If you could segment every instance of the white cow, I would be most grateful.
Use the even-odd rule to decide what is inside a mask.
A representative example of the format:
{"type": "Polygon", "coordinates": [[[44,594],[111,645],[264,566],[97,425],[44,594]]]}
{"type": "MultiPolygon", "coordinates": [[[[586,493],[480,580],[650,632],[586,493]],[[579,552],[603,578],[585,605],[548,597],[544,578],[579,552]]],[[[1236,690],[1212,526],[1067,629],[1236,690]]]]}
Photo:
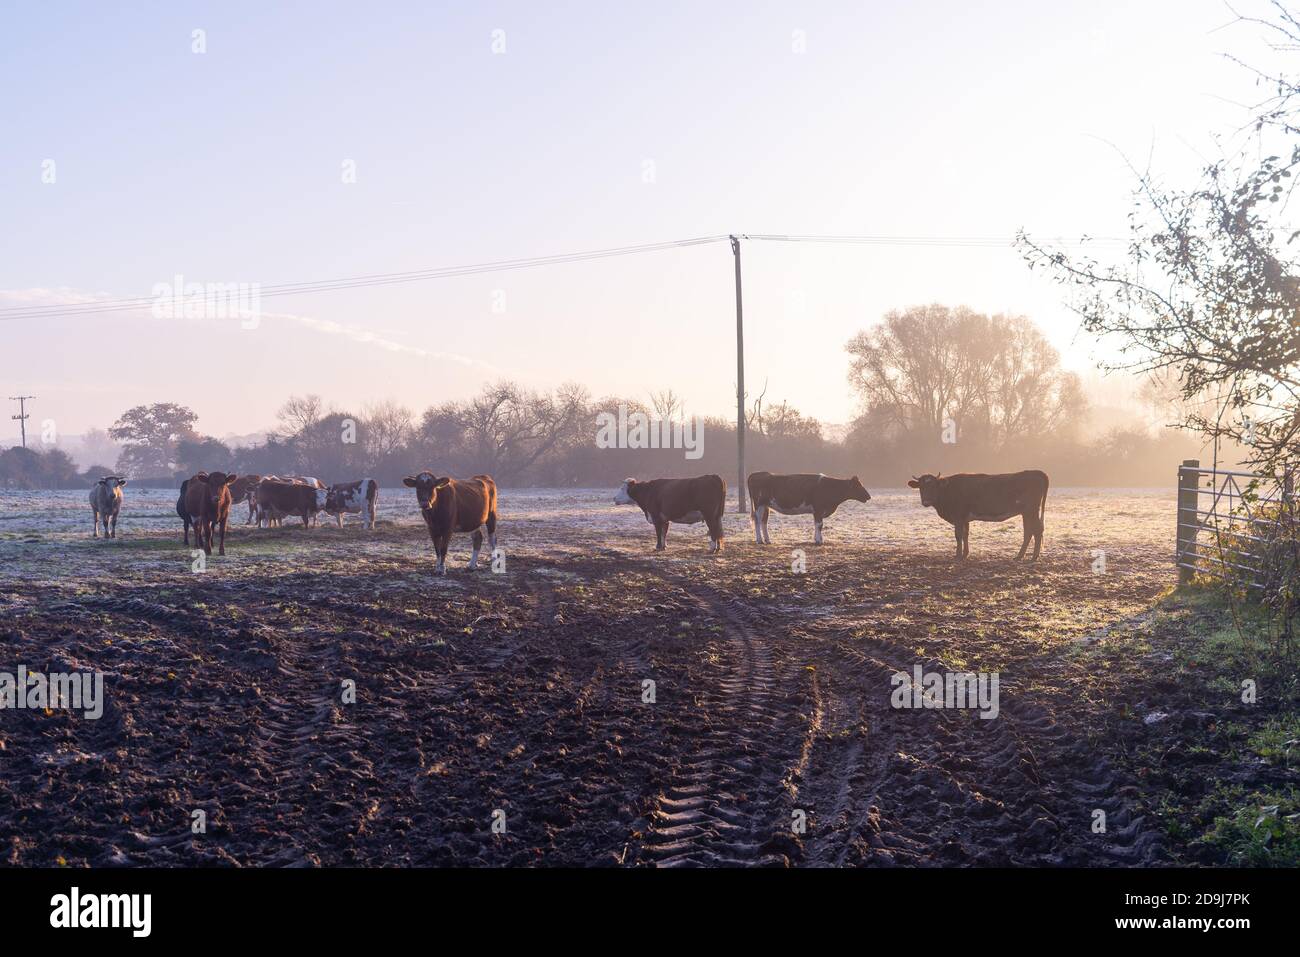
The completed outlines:
{"type": "Polygon", "coordinates": [[[117,476],[104,476],[90,489],[89,500],[94,516],[94,537],[98,538],[101,521],[103,525],[105,538],[115,538],[117,521],[122,501],[121,488],[127,484],[127,480],[117,476]]]}

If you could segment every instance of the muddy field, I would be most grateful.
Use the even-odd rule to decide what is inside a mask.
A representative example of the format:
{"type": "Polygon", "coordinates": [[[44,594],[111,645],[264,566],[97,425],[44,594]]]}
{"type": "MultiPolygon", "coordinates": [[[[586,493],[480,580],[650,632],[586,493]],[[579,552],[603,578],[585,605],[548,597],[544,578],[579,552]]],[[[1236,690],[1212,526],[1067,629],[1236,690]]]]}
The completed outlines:
{"type": "MultiPolygon", "coordinates": [[[[612,491],[501,491],[503,572],[467,572],[468,535],[455,539],[447,578],[431,576],[432,549],[409,490],[383,490],[379,527],[232,528],[226,555],[196,574],[173,511],[175,493],[128,489],[116,541],[92,540],[89,509],[80,493],[0,493],[0,670],[103,671],[106,703],[99,721],[66,711],[0,711],[0,860],[19,865],[1116,865],[1166,862],[1161,833],[1133,800],[1140,784],[1107,758],[1094,720],[1115,693],[1073,649],[1141,625],[1153,600],[1173,583],[1174,493],[1054,489],[1047,502],[1044,556],[1036,567],[1011,561],[1020,542],[1019,521],[973,527],[970,561],[954,563],[952,531],[907,490],[875,491],[869,504],[848,503],[826,523],[827,546],[812,546],[811,519],[772,516],[772,546],[754,545],[747,518],[729,511],[725,551],[709,556],[702,526],[674,526],[666,554],[653,553],[653,532],[637,510],[612,506],[612,491]],[[987,721],[973,711],[891,708],[892,674],[929,669],[999,672],[1000,715],[987,721]],[[206,812],[207,833],[191,833],[192,811],[206,812]],[[1096,808],[1109,816],[1105,835],[1091,831],[1096,808]],[[343,682],[356,682],[356,704],[343,703],[343,682]]],[[[1161,702],[1132,701],[1137,718],[1161,702]]]]}

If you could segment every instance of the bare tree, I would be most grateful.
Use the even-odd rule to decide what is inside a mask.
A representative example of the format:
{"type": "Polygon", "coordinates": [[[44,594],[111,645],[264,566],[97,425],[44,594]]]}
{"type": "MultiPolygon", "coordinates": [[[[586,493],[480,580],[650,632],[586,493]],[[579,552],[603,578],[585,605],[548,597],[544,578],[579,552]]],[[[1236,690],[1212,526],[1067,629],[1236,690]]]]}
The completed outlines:
{"type": "Polygon", "coordinates": [[[684,413],[685,409],[683,400],[673,389],[667,388],[650,394],[650,405],[656,416],[665,421],[674,421],[680,418],[684,413]]]}
{"type": "MultiPolygon", "coordinates": [[[[1184,425],[1217,444],[1228,440],[1248,447],[1252,466],[1278,476],[1300,463],[1300,301],[1300,271],[1293,245],[1300,233],[1288,212],[1300,158],[1299,79],[1251,70],[1273,92],[1251,110],[1249,142],[1238,153],[1207,165],[1195,189],[1164,189],[1154,173],[1134,171],[1136,182],[1129,248],[1123,261],[1102,263],[1095,254],[1068,254],[1021,234],[1019,243],[1031,268],[1041,269],[1062,286],[1087,331],[1116,343],[1123,358],[1107,366],[1174,379],[1182,393],[1184,425]]],[[[1300,51],[1300,22],[1279,2],[1271,19],[1240,18],[1278,39],[1275,50],[1300,51]]]]}
{"type": "Polygon", "coordinates": [[[378,463],[407,443],[413,431],[413,414],[410,409],[390,400],[386,400],[362,408],[362,430],[367,458],[374,463],[378,463]]]}
{"type": "Polygon", "coordinates": [[[278,415],[282,436],[292,437],[308,431],[317,425],[324,413],[323,403],[319,395],[311,394],[304,396],[291,396],[279,410],[278,415]]]}
{"type": "Polygon", "coordinates": [[[857,334],[846,346],[851,358],[849,380],[873,421],[896,434],[939,436],[951,418],[966,438],[997,449],[1024,437],[1070,428],[1081,416],[1086,404],[1077,377],[1060,369],[1058,353],[1032,323],[1024,317],[986,316],[966,308],[931,305],[888,313],[880,324],[857,334]]]}

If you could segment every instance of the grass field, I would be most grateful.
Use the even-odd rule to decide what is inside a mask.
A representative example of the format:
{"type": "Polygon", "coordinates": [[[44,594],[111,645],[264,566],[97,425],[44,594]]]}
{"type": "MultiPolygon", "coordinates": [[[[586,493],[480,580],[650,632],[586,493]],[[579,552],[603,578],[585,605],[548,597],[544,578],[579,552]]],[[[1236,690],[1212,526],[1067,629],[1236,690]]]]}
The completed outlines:
{"type": "Polygon", "coordinates": [[[973,528],[970,561],[955,563],[951,530],[907,490],[875,490],[869,504],[847,503],[826,525],[827,545],[812,546],[811,519],[772,517],[772,546],[754,545],[747,517],[728,513],[725,551],[709,556],[702,526],[674,527],[662,555],[639,511],[612,506],[612,490],[502,490],[500,535],[505,570],[467,572],[468,535],[455,539],[446,578],[431,575],[432,549],[409,490],[382,490],[379,528],[231,528],[226,554],[196,574],[172,509],[176,493],[128,489],[116,541],[91,540],[90,510],[78,493],[0,493],[0,670],[103,671],[106,709],[97,722],[63,711],[0,711],[0,859],[16,865],[233,864],[435,864],[1108,865],[1275,862],[1287,830],[1258,850],[1259,830],[1234,831],[1262,798],[1293,795],[1294,690],[1284,675],[1260,671],[1261,704],[1243,705],[1233,679],[1253,658],[1200,650],[1223,638],[1221,609],[1194,592],[1173,594],[1173,491],[1054,489],[1048,498],[1043,559],[1035,566],[1011,561],[1020,542],[1019,521],[973,528]],[[925,670],[998,672],[1001,709],[993,721],[969,711],[892,708],[892,674],[925,670]],[[191,833],[193,810],[206,813],[206,833],[191,833]],[[344,681],[356,682],[356,703],[343,702],[344,681]]]}

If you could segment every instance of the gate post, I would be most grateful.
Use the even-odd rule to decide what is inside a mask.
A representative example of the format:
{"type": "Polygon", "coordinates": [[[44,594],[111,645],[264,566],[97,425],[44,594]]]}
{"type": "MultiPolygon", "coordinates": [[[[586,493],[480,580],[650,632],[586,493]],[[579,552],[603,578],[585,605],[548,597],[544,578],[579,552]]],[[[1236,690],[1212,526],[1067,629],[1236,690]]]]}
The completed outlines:
{"type": "Polygon", "coordinates": [[[1183,460],[1178,475],[1178,516],[1176,561],[1179,565],[1179,584],[1190,583],[1195,575],[1193,569],[1183,565],[1195,565],[1197,555],[1196,548],[1198,513],[1199,460],[1183,460]]]}

